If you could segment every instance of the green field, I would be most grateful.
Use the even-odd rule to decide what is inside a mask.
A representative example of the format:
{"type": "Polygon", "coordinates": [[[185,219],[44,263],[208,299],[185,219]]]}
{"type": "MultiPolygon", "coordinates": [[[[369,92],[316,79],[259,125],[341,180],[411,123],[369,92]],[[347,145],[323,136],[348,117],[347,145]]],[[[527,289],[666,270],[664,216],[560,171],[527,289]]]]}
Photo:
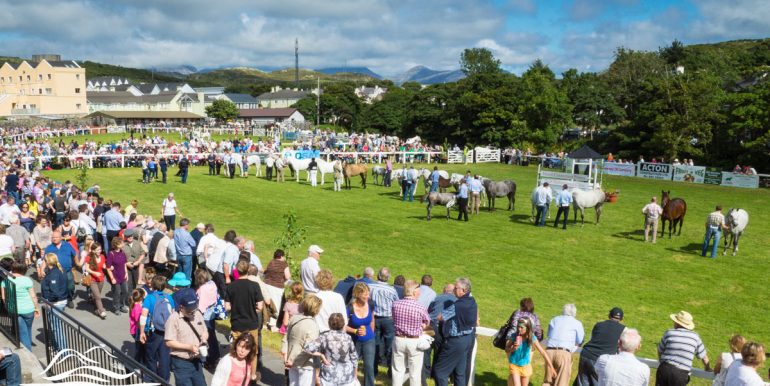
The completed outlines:
{"type": "MultiPolygon", "coordinates": [[[[389,266],[394,274],[417,280],[423,273],[433,274],[435,290],[459,276],[470,277],[480,309],[482,326],[497,328],[518,304],[520,297],[532,296],[543,325],[560,312],[564,303],[574,302],[588,334],[595,322],[605,319],[609,308],[620,305],[626,312],[625,324],[639,329],[643,339],[641,356],[656,358],[655,344],[671,324],[668,315],[682,309],[690,312],[713,360],[728,348],[727,341],[732,333],[740,333],[752,340],[769,343],[770,334],[763,320],[766,267],[769,263],[768,214],[770,191],[743,189],[606,176],[604,186],[622,190],[617,204],[606,204],[600,225],[593,225],[594,214],[590,212],[584,227],[570,223],[567,230],[534,227],[530,222],[530,192],[535,187],[536,169],[496,164],[443,167],[452,172],[462,172],[467,168],[492,179],[511,178],[519,185],[515,212],[507,212],[502,199],[496,212],[472,216],[469,223],[443,219],[439,208],[428,223],[424,204],[402,202],[394,189],[371,185],[363,191],[355,180],[351,191],[333,192],[329,177],[324,188],[291,181],[281,184],[254,178],[232,180],[206,175],[207,169],[193,168],[186,186],[171,178],[169,184],[141,185],[139,169],[97,169],[90,171],[91,184],[99,183],[105,196],[124,202],[138,198],[140,213],[159,217],[163,197],[173,190],[183,213],[195,222],[214,222],[219,235],[232,228],[254,240],[264,265],[275,248],[273,240],[281,231],[283,214],[293,210],[298,214],[300,223],[308,227],[308,240],[294,255],[301,259],[308,244],[320,244],[325,250],[320,266],[331,269],[336,278],[361,273],[365,266],[389,266]],[[716,204],[747,209],[751,218],[738,255],[711,259],[699,257],[705,218],[716,204]],[[657,245],[643,243],[641,208],[663,189],[687,200],[688,210],[681,236],[659,238],[657,245]]],[[[478,384],[502,384],[507,374],[504,353],[494,348],[482,339],[476,374],[478,384]]],[[[76,171],[52,171],[47,174],[59,180],[72,179],[76,171]]],[[[539,385],[543,370],[537,368],[532,382],[539,385]]],[[[693,384],[711,384],[701,380],[693,384]]]]}

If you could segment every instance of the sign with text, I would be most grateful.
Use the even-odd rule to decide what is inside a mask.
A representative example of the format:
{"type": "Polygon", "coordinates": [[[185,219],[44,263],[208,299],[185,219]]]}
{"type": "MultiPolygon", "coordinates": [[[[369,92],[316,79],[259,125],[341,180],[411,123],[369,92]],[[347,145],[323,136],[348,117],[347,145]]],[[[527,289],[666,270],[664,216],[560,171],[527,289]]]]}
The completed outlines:
{"type": "Polygon", "coordinates": [[[674,181],[678,181],[698,183],[704,183],[706,168],[701,166],[677,165],[674,166],[673,179],[674,181]]]}
{"type": "Polygon", "coordinates": [[[622,176],[626,176],[631,177],[635,176],[636,168],[636,164],[624,163],[624,164],[612,162],[608,162],[603,164],[603,170],[604,174],[622,176]]]}
{"type": "Polygon", "coordinates": [[[735,173],[723,172],[721,185],[726,186],[746,188],[759,188],[759,176],[755,175],[751,175],[739,174],[735,173]]]}
{"type": "Polygon", "coordinates": [[[669,164],[651,163],[642,163],[638,165],[638,176],[644,178],[664,180],[671,180],[673,171],[673,167],[669,164]]]}
{"type": "Polygon", "coordinates": [[[320,150],[284,150],[283,153],[284,158],[289,159],[293,158],[296,159],[303,159],[320,158],[320,150]]]}
{"type": "Polygon", "coordinates": [[[721,168],[715,167],[707,167],[704,174],[704,184],[720,185],[722,181],[722,173],[721,168]]]}

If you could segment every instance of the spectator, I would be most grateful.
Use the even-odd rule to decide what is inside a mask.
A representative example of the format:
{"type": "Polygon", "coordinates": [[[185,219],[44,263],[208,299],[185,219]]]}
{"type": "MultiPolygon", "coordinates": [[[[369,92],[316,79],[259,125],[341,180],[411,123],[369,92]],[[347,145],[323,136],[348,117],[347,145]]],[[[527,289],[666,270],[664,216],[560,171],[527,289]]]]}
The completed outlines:
{"type": "Polygon", "coordinates": [[[345,319],[347,325],[346,308],[344,298],[339,294],[332,290],[334,282],[332,274],[329,270],[323,269],[319,271],[314,281],[319,290],[315,295],[323,302],[316,318],[316,322],[321,333],[325,332],[329,330],[328,322],[329,316],[334,313],[341,313],[345,319]]]}
{"type": "Polygon", "coordinates": [[[357,356],[363,360],[364,374],[364,386],[374,386],[375,380],[376,354],[375,335],[374,331],[375,325],[375,318],[373,314],[373,307],[370,297],[370,289],[365,283],[359,282],[354,287],[352,293],[352,301],[347,308],[347,312],[348,324],[345,331],[352,336],[357,356]]]}
{"type": "MultiPolygon", "coordinates": [[[[321,254],[325,251],[317,245],[311,245],[308,250],[308,257],[301,262],[300,272],[301,280],[305,289],[305,292],[312,294],[319,292],[315,279],[320,271],[319,261],[321,254]]],[[[323,324],[325,324],[324,320],[323,324]]]]}
{"type": "Polygon", "coordinates": [[[531,363],[532,357],[532,347],[538,350],[543,357],[546,364],[546,375],[551,378],[556,378],[556,373],[552,364],[548,356],[533,333],[531,321],[529,318],[522,318],[517,321],[516,331],[506,343],[505,351],[508,356],[509,364],[509,372],[508,385],[529,385],[529,380],[533,372],[531,363]]]}
{"type": "Polygon", "coordinates": [[[192,278],[192,256],[196,246],[195,240],[193,239],[188,230],[189,228],[189,220],[183,217],[180,221],[180,229],[174,231],[174,235],[173,239],[176,250],[176,259],[178,263],[178,271],[183,272],[188,280],[192,278]]]}
{"type": "MultiPolygon", "coordinates": [[[[291,279],[291,273],[285,258],[284,250],[278,249],[274,253],[273,258],[267,266],[264,273],[264,280],[266,292],[265,296],[269,297],[278,310],[281,308],[281,299],[284,293],[285,283],[291,279]]],[[[272,326],[276,326],[277,321],[271,318],[269,324],[272,326]]],[[[289,319],[286,319],[283,324],[287,323],[289,319]]]]}
{"type": "MultiPolygon", "coordinates": [[[[12,262],[11,269],[12,276],[8,279],[15,285],[16,295],[16,311],[18,318],[19,338],[20,342],[27,350],[32,351],[32,326],[34,318],[40,316],[39,308],[37,298],[32,280],[26,276],[27,267],[24,262],[12,262]]],[[[55,277],[48,280],[49,286],[57,275],[51,275],[55,277]]],[[[5,294],[6,285],[3,281],[2,286],[5,294]]],[[[10,364],[0,362],[0,367],[10,364]]],[[[45,295],[49,295],[46,289],[45,295]]],[[[62,280],[60,275],[58,280],[62,280]]]]}
{"type": "Polygon", "coordinates": [[[0,370],[5,376],[4,380],[7,386],[19,386],[22,380],[20,359],[18,355],[13,353],[6,355],[2,352],[6,350],[10,351],[10,349],[5,349],[0,351],[0,370]]]}
{"type": "Polygon", "coordinates": [[[511,334],[515,333],[516,328],[518,321],[523,318],[529,318],[532,324],[533,333],[540,342],[543,338],[543,330],[539,318],[535,312],[535,308],[533,300],[530,297],[520,299],[520,307],[514,313],[510,325],[511,334]]]}
{"type": "Polygon", "coordinates": [[[576,308],[574,304],[566,304],[563,308],[562,315],[554,317],[549,323],[548,338],[546,353],[554,367],[557,376],[551,377],[547,371],[542,385],[561,386],[568,386],[571,377],[572,363],[572,353],[583,344],[584,336],[584,329],[582,323],[575,318],[576,314],[576,308]]]}
{"type": "Polygon", "coordinates": [[[618,345],[619,354],[604,354],[599,357],[595,365],[600,386],[646,386],[649,384],[650,372],[650,367],[635,358],[635,354],[639,349],[641,345],[641,337],[636,329],[627,328],[622,332],[618,345]]]}
{"type": "Polygon", "coordinates": [[[77,257],[76,253],[70,244],[62,241],[62,235],[58,230],[52,233],[51,238],[52,242],[45,250],[46,255],[52,253],[56,255],[59,264],[67,279],[68,301],[67,306],[70,308],[75,308],[72,300],[74,296],[74,278],[72,273],[72,269],[77,257]]]}
{"type": "MultiPolygon", "coordinates": [[[[386,267],[382,267],[378,273],[378,281],[370,285],[371,299],[374,304],[376,353],[377,363],[389,368],[391,367],[392,345],[395,334],[394,326],[392,316],[392,304],[399,299],[398,295],[394,287],[388,284],[390,277],[390,270],[386,267]]],[[[375,366],[375,372],[378,367],[375,366]]]]}
{"type": "Polygon", "coordinates": [[[171,230],[175,230],[175,220],[177,214],[182,215],[179,211],[174,197],[174,193],[169,193],[167,197],[163,200],[162,205],[162,215],[167,228],[171,230]]]}
{"type": "Polygon", "coordinates": [[[676,314],[671,314],[670,318],[674,321],[674,327],[665,332],[658,346],[658,352],[660,364],[656,373],[656,386],[683,386],[689,384],[693,358],[697,355],[702,361],[706,371],[710,371],[710,365],[706,350],[698,334],[692,330],[695,326],[691,314],[685,311],[681,311],[676,314]]]}
{"type": "Polygon", "coordinates": [[[140,342],[146,344],[147,360],[147,365],[148,369],[167,381],[170,377],[170,353],[169,348],[165,343],[165,325],[155,325],[151,316],[157,313],[171,312],[169,311],[174,308],[174,299],[164,292],[166,285],[166,277],[157,274],[151,281],[151,287],[152,291],[146,295],[142,303],[142,312],[140,322],[140,342]]]}
{"type": "Polygon", "coordinates": [[[305,297],[299,306],[302,311],[302,315],[296,315],[289,321],[286,335],[282,338],[281,355],[286,368],[288,368],[288,376],[289,386],[312,386],[315,382],[315,377],[312,356],[304,350],[306,344],[315,340],[319,335],[319,330],[315,319],[322,305],[322,301],[314,295],[310,295],[305,297]]]}
{"type": "Polygon", "coordinates": [[[623,310],[617,307],[615,307],[610,310],[607,320],[598,323],[592,328],[591,339],[583,348],[580,355],[580,361],[578,367],[578,374],[572,386],[591,386],[598,385],[598,376],[595,369],[595,363],[599,356],[606,354],[613,354],[617,353],[617,344],[625,327],[621,322],[624,316],[623,310]]]}
{"type": "Polygon", "coordinates": [[[453,376],[455,386],[465,386],[468,382],[468,371],[469,366],[468,359],[469,353],[473,351],[475,333],[478,322],[478,307],[475,299],[471,295],[471,284],[468,278],[458,278],[455,283],[454,293],[457,298],[455,302],[445,308],[439,316],[439,320],[444,322],[443,330],[445,341],[441,353],[435,362],[434,369],[437,386],[448,386],[448,377],[453,376]]]}
{"type": "Polygon", "coordinates": [[[757,373],[757,369],[763,366],[766,357],[765,349],[762,344],[754,342],[748,342],[743,347],[741,353],[741,360],[736,360],[730,367],[725,382],[725,386],[763,386],[767,385],[757,373]]]}
{"type": "Polygon", "coordinates": [[[257,354],[257,346],[252,335],[247,334],[243,334],[233,341],[229,353],[222,357],[217,366],[212,379],[210,386],[244,385],[248,383],[251,371],[250,366],[257,354]]]}
{"type": "Polygon", "coordinates": [[[423,331],[430,321],[427,308],[417,301],[420,292],[418,284],[414,281],[409,280],[404,284],[405,298],[393,303],[393,318],[395,330],[395,340],[393,344],[392,361],[392,386],[402,386],[408,375],[410,386],[421,386],[421,371],[416,371],[422,367],[423,354],[418,348],[419,338],[423,331]]]}
{"type": "Polygon", "coordinates": [[[339,313],[333,313],[329,318],[328,323],[330,330],[304,345],[305,351],[319,357],[322,364],[320,374],[320,382],[321,386],[353,386],[359,383],[356,378],[356,367],[358,358],[354,344],[350,336],[342,331],[346,324],[345,318],[339,313]]]}
{"type": "Polygon", "coordinates": [[[176,385],[206,386],[206,381],[203,372],[202,360],[207,356],[208,349],[206,345],[208,334],[202,315],[198,310],[198,297],[194,290],[185,287],[174,294],[175,302],[178,308],[171,313],[165,325],[165,344],[170,349],[171,361],[176,385]]]}
{"type": "Polygon", "coordinates": [[[741,351],[746,342],[745,338],[738,334],[734,334],[729,341],[730,347],[730,352],[722,353],[717,359],[714,369],[715,377],[712,386],[724,386],[728,370],[733,362],[742,360],[741,351]]]}
{"type": "Polygon", "coordinates": [[[216,334],[215,326],[216,316],[214,309],[219,299],[216,286],[209,274],[205,269],[199,268],[194,272],[194,284],[199,300],[199,311],[203,314],[208,334],[208,339],[207,344],[209,348],[209,354],[206,359],[205,367],[212,370],[216,368],[216,364],[220,357],[219,344],[216,334]]]}
{"type": "Polygon", "coordinates": [[[108,254],[106,260],[107,273],[113,286],[112,292],[113,302],[113,314],[118,315],[128,312],[127,301],[129,296],[127,283],[128,279],[126,254],[122,251],[124,243],[120,238],[114,238],[112,244],[111,250],[108,254]]]}
{"type": "Polygon", "coordinates": [[[457,298],[454,295],[454,284],[450,283],[445,286],[442,294],[436,296],[428,309],[432,329],[434,332],[434,340],[432,348],[426,351],[424,357],[423,365],[422,384],[425,385],[428,377],[432,374],[436,359],[438,358],[443,347],[445,337],[443,331],[443,322],[438,320],[438,316],[442,313],[444,309],[456,301],[457,298]],[[433,359],[431,362],[431,351],[433,351],[433,359]]]}
{"type": "Polygon", "coordinates": [[[424,274],[421,279],[421,284],[419,288],[420,292],[418,302],[423,305],[427,309],[436,297],[436,292],[431,288],[433,281],[432,275],[424,274]]]}
{"type": "Polygon", "coordinates": [[[106,259],[99,243],[94,242],[90,245],[89,250],[84,262],[84,275],[90,275],[91,281],[89,288],[95,307],[95,312],[100,318],[105,319],[106,317],[106,312],[103,305],[101,295],[103,288],[105,279],[106,259]]]}
{"type": "Polygon", "coordinates": [[[239,261],[235,267],[240,277],[227,287],[225,291],[225,308],[231,311],[231,331],[234,339],[243,334],[248,334],[252,335],[258,346],[258,353],[251,364],[251,380],[257,380],[257,359],[261,358],[261,342],[262,310],[264,303],[263,295],[259,285],[248,278],[249,263],[245,261],[239,261]]]}

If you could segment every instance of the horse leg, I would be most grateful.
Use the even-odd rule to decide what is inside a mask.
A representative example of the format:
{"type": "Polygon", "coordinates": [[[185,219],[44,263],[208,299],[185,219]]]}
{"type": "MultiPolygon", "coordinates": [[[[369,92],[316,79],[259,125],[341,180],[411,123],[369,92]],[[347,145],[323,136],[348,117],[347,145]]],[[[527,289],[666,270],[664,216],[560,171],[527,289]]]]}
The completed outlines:
{"type": "Polygon", "coordinates": [[[366,174],[364,173],[362,173],[362,181],[363,189],[366,189],[366,174]]]}
{"type": "Polygon", "coordinates": [[[739,240],[742,234],[742,232],[740,232],[736,234],[733,234],[733,239],[734,237],[733,243],[734,247],[733,251],[732,256],[735,256],[736,255],[738,250],[739,240]]]}
{"type": "Polygon", "coordinates": [[[428,200],[427,211],[427,220],[429,221],[431,220],[431,216],[432,202],[429,198],[428,200]]]}
{"type": "Polygon", "coordinates": [[[684,216],[683,214],[682,216],[679,220],[679,229],[678,236],[681,236],[681,232],[683,224],[684,216]]]}
{"type": "Polygon", "coordinates": [[[600,217],[602,213],[602,208],[604,208],[600,205],[598,205],[595,207],[596,217],[596,225],[598,225],[600,220],[600,217]]]}
{"type": "Polygon", "coordinates": [[[732,232],[729,233],[731,234],[726,234],[724,238],[724,245],[723,256],[725,256],[726,255],[730,245],[730,239],[732,235],[732,232]]]}

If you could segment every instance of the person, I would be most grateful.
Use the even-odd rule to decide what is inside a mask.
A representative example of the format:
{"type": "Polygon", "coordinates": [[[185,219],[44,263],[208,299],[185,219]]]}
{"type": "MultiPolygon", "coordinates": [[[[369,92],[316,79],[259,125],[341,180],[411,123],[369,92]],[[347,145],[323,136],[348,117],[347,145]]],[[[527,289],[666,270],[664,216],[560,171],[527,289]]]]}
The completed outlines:
{"type": "Polygon", "coordinates": [[[434,168],[429,177],[430,181],[430,188],[429,192],[438,192],[439,190],[439,184],[440,176],[437,165],[436,167],[435,165],[434,168]]]}
{"type": "Polygon", "coordinates": [[[6,386],[19,386],[22,380],[21,369],[21,362],[19,357],[16,353],[11,353],[7,355],[3,353],[6,350],[0,350],[0,370],[6,377],[4,378],[6,386]]]}
{"type": "Polygon", "coordinates": [[[408,169],[406,169],[406,165],[404,165],[402,173],[402,177],[403,191],[402,201],[407,201],[407,197],[411,203],[413,200],[413,189],[417,176],[416,172],[413,165],[408,169]]]}
{"type": "Polygon", "coordinates": [[[562,228],[566,231],[567,222],[569,215],[569,210],[573,200],[572,194],[568,191],[569,187],[568,184],[563,184],[561,191],[556,198],[556,204],[558,205],[558,209],[556,217],[554,223],[554,229],[558,226],[559,219],[563,213],[563,219],[562,228]]]}
{"type": "Polygon", "coordinates": [[[14,203],[20,200],[19,191],[19,176],[17,170],[13,167],[5,177],[5,189],[8,197],[14,199],[14,203]]]}
{"type": "Polygon", "coordinates": [[[125,255],[127,260],[126,267],[129,279],[127,283],[128,289],[133,290],[143,280],[145,264],[148,262],[142,241],[140,240],[141,236],[137,235],[138,228],[124,230],[125,241],[122,250],[125,255]]]}
{"type": "Polygon", "coordinates": [[[536,218],[535,225],[541,227],[545,225],[545,219],[547,215],[548,207],[552,199],[552,192],[548,182],[543,182],[543,184],[537,188],[535,193],[536,199],[536,218]]]}
{"type": "Polygon", "coordinates": [[[532,357],[532,346],[542,355],[546,365],[546,374],[552,378],[556,378],[556,372],[549,357],[543,349],[533,332],[531,320],[527,318],[522,318],[518,320],[515,333],[507,340],[505,350],[508,357],[509,365],[509,369],[508,386],[516,386],[529,385],[529,380],[533,372],[531,363],[532,357]]]}
{"type": "Polygon", "coordinates": [[[208,333],[204,323],[202,314],[198,310],[198,297],[194,290],[189,288],[184,288],[174,294],[176,308],[169,317],[165,325],[165,344],[170,349],[171,365],[175,380],[177,386],[206,386],[201,359],[207,356],[208,348],[206,344],[208,337],[208,333]]]}
{"type": "Polygon", "coordinates": [[[457,220],[465,219],[464,220],[466,223],[468,220],[468,213],[467,209],[468,203],[468,193],[469,195],[468,185],[464,179],[460,184],[457,195],[459,212],[457,220]]]}
{"type": "Polygon", "coordinates": [[[429,316],[431,320],[431,327],[434,332],[434,339],[432,349],[426,351],[424,358],[422,380],[424,386],[428,377],[433,373],[433,369],[442,349],[444,341],[443,328],[443,322],[439,321],[438,317],[443,311],[447,307],[456,301],[454,293],[454,283],[449,283],[444,286],[443,292],[437,296],[428,308],[429,316]],[[431,353],[433,351],[433,359],[431,362],[431,353]]]}
{"type": "Polygon", "coordinates": [[[475,299],[471,294],[471,281],[466,278],[460,278],[455,281],[454,295],[458,298],[455,302],[444,309],[438,317],[438,320],[443,322],[444,345],[434,364],[434,370],[437,386],[448,386],[449,376],[453,376],[455,386],[465,386],[468,382],[468,370],[473,364],[469,363],[468,353],[473,350],[476,328],[478,321],[478,307],[475,299]]]}
{"type": "Polygon", "coordinates": [[[276,182],[285,182],[284,169],[285,165],[285,161],[282,156],[281,158],[280,156],[275,160],[275,164],[274,166],[276,173],[276,182]]]}
{"type": "Polygon", "coordinates": [[[62,241],[62,234],[58,230],[52,233],[51,239],[52,243],[45,249],[45,254],[47,255],[51,253],[55,254],[60,265],[67,279],[68,299],[67,307],[74,308],[72,300],[74,297],[74,279],[72,271],[73,266],[77,260],[77,254],[70,244],[62,241]]]}
{"type": "Polygon", "coordinates": [[[382,267],[379,271],[377,277],[377,281],[369,285],[370,291],[370,298],[374,304],[375,328],[376,362],[389,368],[391,367],[392,345],[395,333],[392,316],[392,304],[399,299],[398,295],[394,287],[388,284],[390,277],[390,270],[386,267],[382,267]]]}
{"type": "Polygon", "coordinates": [[[89,287],[92,298],[94,302],[96,315],[103,319],[106,319],[106,312],[103,305],[101,295],[104,283],[106,277],[104,272],[106,268],[106,259],[102,251],[101,244],[94,242],[90,246],[84,262],[84,275],[90,275],[91,279],[91,283],[89,287]]]}
{"type": "Polygon", "coordinates": [[[386,187],[391,187],[392,183],[392,177],[393,165],[391,160],[390,157],[387,157],[385,163],[385,174],[383,184],[386,187]]]}
{"type": "Polygon", "coordinates": [[[239,260],[239,256],[245,241],[242,237],[238,237],[234,230],[228,230],[224,236],[224,241],[226,242],[222,257],[222,270],[224,274],[225,284],[230,284],[231,281],[236,279],[235,275],[236,271],[235,266],[239,260]]]}
{"type": "Polygon", "coordinates": [[[127,262],[126,256],[122,249],[124,243],[121,239],[117,237],[113,239],[111,251],[108,254],[106,260],[107,273],[113,287],[112,291],[113,303],[113,313],[117,316],[130,310],[126,307],[128,296],[128,283],[127,285],[128,276],[126,264],[127,262]]]}
{"type": "Polygon", "coordinates": [[[311,184],[313,187],[317,186],[317,175],[318,165],[315,159],[316,158],[311,158],[311,159],[308,165],[308,171],[311,184]]]}
{"type": "Polygon", "coordinates": [[[395,339],[393,344],[392,355],[391,379],[394,386],[401,386],[407,378],[407,373],[410,386],[421,386],[421,371],[423,354],[418,348],[419,338],[425,328],[430,322],[427,308],[418,302],[420,292],[418,284],[412,280],[407,280],[404,285],[405,297],[393,303],[393,319],[395,331],[395,339]]]}
{"type": "Polygon", "coordinates": [[[354,287],[352,293],[353,301],[348,305],[347,310],[348,323],[344,330],[352,336],[356,352],[358,357],[363,359],[364,376],[364,386],[374,386],[375,382],[375,361],[376,357],[375,352],[376,348],[375,341],[375,318],[373,314],[373,306],[370,299],[370,289],[365,283],[359,282],[354,287]]]}
{"type": "Polygon", "coordinates": [[[248,279],[249,262],[245,261],[239,261],[235,267],[240,277],[229,285],[225,291],[225,308],[230,311],[231,332],[234,339],[243,334],[251,334],[257,343],[258,353],[254,358],[251,364],[251,380],[257,380],[257,359],[261,357],[261,336],[262,316],[261,312],[264,305],[264,299],[259,284],[248,279]]]}
{"type": "Polygon", "coordinates": [[[103,226],[106,231],[103,242],[103,246],[106,252],[111,247],[112,239],[118,235],[121,229],[120,224],[123,220],[123,216],[120,212],[121,204],[118,202],[114,202],[111,209],[104,214],[103,226]]]}
{"type": "Polygon", "coordinates": [[[189,170],[189,161],[186,155],[182,155],[179,160],[178,164],[180,179],[181,177],[181,182],[182,184],[186,184],[187,179],[189,170]]]}
{"type": "Polygon", "coordinates": [[[315,282],[316,275],[320,272],[320,268],[319,263],[321,254],[325,251],[317,245],[313,244],[308,249],[308,257],[301,262],[300,272],[301,282],[302,282],[306,292],[310,294],[316,294],[319,290],[315,282]]]}
{"type": "Polygon", "coordinates": [[[767,385],[757,373],[757,369],[763,366],[766,358],[764,345],[754,342],[748,342],[743,347],[741,351],[741,359],[735,361],[730,367],[725,382],[725,386],[763,386],[767,385]]]}
{"type": "Polygon", "coordinates": [[[218,291],[220,297],[224,298],[224,290],[226,285],[223,267],[222,255],[226,246],[226,242],[218,238],[215,234],[214,224],[205,224],[205,234],[198,243],[196,250],[200,264],[205,265],[212,277],[217,287],[218,291]]]}
{"type": "Polygon", "coordinates": [[[45,250],[51,243],[52,230],[48,219],[42,216],[38,216],[37,221],[37,226],[33,229],[32,238],[34,240],[33,249],[35,251],[34,260],[42,258],[45,250]]]}
{"type": "Polygon", "coordinates": [[[480,196],[483,189],[483,185],[479,175],[475,174],[473,179],[469,182],[469,189],[471,193],[471,213],[475,214],[479,214],[480,206],[480,196]]]}
{"type": "Polygon", "coordinates": [[[19,217],[15,215],[11,215],[9,219],[10,225],[6,227],[5,234],[11,238],[13,243],[12,252],[12,256],[14,260],[24,262],[28,264],[27,252],[30,248],[30,235],[26,228],[21,225],[19,217]]]}
{"type": "Polygon", "coordinates": [[[598,378],[598,385],[603,386],[649,386],[650,370],[649,366],[638,360],[634,355],[641,347],[641,337],[636,329],[626,328],[621,335],[618,344],[618,354],[603,354],[597,360],[595,366],[598,378]]]}
{"type": "Polygon", "coordinates": [[[194,274],[194,283],[197,294],[199,298],[199,310],[203,315],[209,337],[207,343],[209,351],[204,367],[211,370],[215,368],[217,362],[220,358],[219,343],[216,335],[215,324],[216,318],[215,307],[220,299],[217,290],[216,286],[207,270],[203,268],[198,268],[194,274]]]}
{"type": "Polygon", "coordinates": [[[519,302],[520,307],[512,314],[509,325],[512,334],[516,332],[517,324],[518,320],[525,318],[530,319],[532,327],[533,333],[539,341],[543,339],[543,332],[540,320],[535,311],[535,306],[531,297],[521,298],[520,303],[519,302]]]}
{"type": "Polygon", "coordinates": [[[229,178],[232,179],[234,178],[235,174],[234,175],[236,164],[236,157],[233,155],[231,150],[227,150],[225,156],[224,155],[224,160],[227,166],[227,171],[229,174],[229,178]]]}
{"type": "Polygon", "coordinates": [[[145,295],[144,291],[140,289],[134,289],[131,294],[130,298],[129,327],[129,332],[134,340],[134,358],[138,363],[146,363],[146,348],[145,344],[141,342],[140,338],[139,325],[141,317],[142,305],[145,295]]]}
{"type": "Polygon", "coordinates": [[[316,277],[315,282],[319,290],[315,295],[323,302],[316,318],[320,333],[323,333],[329,330],[328,321],[329,316],[334,313],[341,313],[345,318],[345,322],[347,325],[347,315],[345,301],[342,295],[333,291],[334,279],[331,272],[326,269],[321,269],[316,277]]]}
{"type": "Polygon", "coordinates": [[[176,251],[176,259],[178,263],[178,271],[184,273],[188,280],[192,278],[192,257],[193,253],[196,249],[196,243],[188,231],[190,221],[186,218],[182,218],[180,221],[180,229],[175,230],[173,238],[176,251]]]}
{"type": "Polygon", "coordinates": [[[714,369],[715,376],[711,386],[724,386],[728,370],[733,362],[742,360],[741,351],[746,342],[746,339],[742,335],[736,334],[731,337],[729,342],[730,348],[730,352],[723,352],[717,359],[714,369]]]}
{"type": "Polygon", "coordinates": [[[207,162],[209,173],[209,175],[214,175],[215,173],[215,167],[217,155],[213,152],[212,152],[208,154],[207,158],[207,162]]]}
{"type": "Polygon", "coordinates": [[[343,185],[344,179],[344,175],[343,171],[342,166],[338,161],[333,166],[333,176],[334,180],[333,191],[341,191],[343,185]]]}
{"type": "Polygon", "coordinates": [[[553,365],[556,375],[555,377],[551,377],[547,370],[542,385],[557,386],[568,386],[571,378],[572,362],[572,353],[583,344],[585,334],[583,326],[581,322],[575,318],[577,310],[575,304],[565,304],[562,311],[562,315],[552,318],[548,325],[547,344],[546,353],[553,365]]]}
{"type": "Polygon", "coordinates": [[[168,162],[165,156],[162,156],[160,159],[158,164],[162,175],[162,183],[166,184],[167,182],[167,178],[168,162]]]}
{"type": "Polygon", "coordinates": [[[175,230],[175,222],[176,216],[178,213],[181,217],[182,215],[178,208],[177,203],[175,200],[173,191],[166,196],[162,203],[162,216],[166,225],[167,229],[171,230],[175,230]]]}
{"type": "Polygon", "coordinates": [[[288,322],[293,316],[300,314],[299,305],[304,297],[304,288],[301,283],[295,282],[290,285],[289,293],[283,306],[283,317],[279,331],[281,334],[285,334],[288,322]]]}
{"type": "Polygon", "coordinates": [[[267,156],[265,160],[266,171],[265,175],[265,179],[269,181],[271,181],[273,176],[273,168],[275,163],[275,159],[271,156],[267,156]]]}
{"type": "Polygon", "coordinates": [[[15,261],[13,256],[15,249],[14,241],[12,237],[6,234],[6,229],[7,229],[5,225],[0,224],[0,259],[10,259],[15,261]]]}
{"type": "Polygon", "coordinates": [[[421,277],[420,292],[418,300],[419,303],[428,308],[435,298],[437,293],[431,288],[433,281],[432,275],[426,274],[421,277]]]}
{"type": "MultiPolygon", "coordinates": [[[[18,321],[19,335],[19,341],[27,350],[32,351],[32,327],[34,318],[40,316],[39,308],[37,298],[32,280],[26,275],[27,267],[24,262],[14,261],[11,266],[11,270],[12,276],[8,278],[15,284],[16,298],[16,312],[18,321]]],[[[7,293],[6,285],[3,281],[2,285],[4,292],[2,293],[7,293]]],[[[60,284],[51,278],[47,283],[60,284]]],[[[58,281],[63,280],[63,275],[60,274],[58,281]]],[[[9,306],[12,303],[8,302],[9,306]]]]}
{"type": "Polygon", "coordinates": [[[228,354],[227,354],[219,360],[213,375],[210,386],[239,386],[247,384],[249,382],[251,370],[251,364],[257,353],[257,346],[253,336],[247,334],[243,334],[233,341],[228,354]]]}
{"type": "Polygon", "coordinates": [[[706,371],[710,371],[710,364],[705,347],[699,336],[694,330],[695,325],[691,314],[685,311],[679,311],[678,313],[669,315],[674,323],[673,328],[666,331],[658,344],[658,354],[660,364],[656,373],[656,386],[683,386],[689,383],[693,359],[696,355],[703,363],[706,371]]]}
{"type": "Polygon", "coordinates": [[[318,297],[311,295],[305,297],[300,304],[302,314],[294,316],[288,323],[286,335],[282,339],[282,343],[280,352],[286,368],[288,368],[288,376],[289,386],[311,386],[315,384],[315,375],[312,356],[304,350],[305,345],[319,337],[319,330],[315,319],[323,302],[318,297]]]}
{"type": "Polygon", "coordinates": [[[610,311],[607,320],[595,324],[592,330],[590,341],[584,345],[580,355],[578,370],[578,374],[572,386],[593,386],[598,385],[598,376],[595,369],[595,363],[599,356],[606,354],[613,354],[617,353],[617,343],[625,327],[621,322],[624,316],[623,310],[618,307],[613,307],[610,311]]]}
{"type": "Polygon", "coordinates": [[[710,213],[707,217],[705,224],[706,231],[702,248],[702,252],[701,255],[705,257],[708,250],[711,239],[713,238],[713,245],[711,248],[711,258],[715,258],[717,253],[722,230],[726,229],[724,216],[722,213],[722,205],[717,205],[714,212],[710,213]]]}
{"type": "Polygon", "coordinates": [[[321,334],[312,341],[305,343],[304,350],[314,356],[319,357],[322,364],[320,374],[320,386],[353,386],[358,384],[356,374],[356,368],[358,357],[356,348],[350,336],[342,331],[346,324],[345,319],[341,313],[334,313],[328,318],[329,331],[321,334]]]}
{"type": "Polygon", "coordinates": [[[166,278],[161,275],[156,275],[151,281],[151,290],[145,297],[142,303],[142,313],[140,321],[140,342],[146,344],[147,365],[148,369],[167,381],[170,377],[170,363],[169,348],[165,343],[165,325],[154,325],[152,316],[157,312],[161,313],[165,312],[170,313],[170,310],[174,308],[174,299],[169,295],[164,292],[166,285],[166,278]]]}
{"type": "MultiPolygon", "coordinates": [[[[281,299],[284,293],[285,283],[291,279],[291,273],[285,258],[285,254],[283,250],[277,249],[274,253],[273,259],[268,264],[265,270],[263,280],[266,285],[265,287],[266,291],[265,295],[275,304],[277,309],[281,309],[281,299]]],[[[276,327],[276,321],[271,318],[269,324],[276,327]]],[[[287,323],[289,319],[286,319],[283,324],[287,323]]],[[[302,287],[302,283],[297,282],[302,287]]]]}
{"type": "Polygon", "coordinates": [[[644,241],[647,242],[649,238],[649,231],[652,230],[652,244],[656,243],[656,239],[658,226],[659,218],[663,211],[661,207],[657,203],[657,197],[653,196],[651,199],[650,203],[645,206],[642,210],[642,214],[646,215],[645,216],[645,220],[644,241]]]}

